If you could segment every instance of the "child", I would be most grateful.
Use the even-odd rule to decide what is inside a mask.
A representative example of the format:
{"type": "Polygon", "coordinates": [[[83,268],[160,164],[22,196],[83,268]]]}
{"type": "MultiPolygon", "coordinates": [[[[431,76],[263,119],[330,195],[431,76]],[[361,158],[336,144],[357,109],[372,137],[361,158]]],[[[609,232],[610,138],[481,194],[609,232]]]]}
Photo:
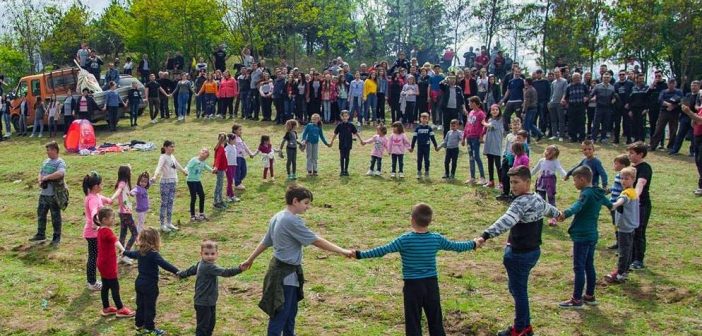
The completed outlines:
{"type": "Polygon", "coordinates": [[[383,153],[388,149],[389,145],[388,140],[386,136],[387,132],[387,128],[383,124],[379,124],[376,128],[376,135],[362,142],[363,145],[373,143],[373,148],[371,154],[371,158],[369,170],[366,174],[368,176],[380,176],[382,173],[382,161],[383,153]]]}
{"type": "Polygon", "coordinates": [[[404,178],[403,168],[404,162],[404,154],[410,147],[410,143],[405,134],[404,133],[404,127],[402,121],[397,121],[392,124],[393,133],[390,137],[388,143],[388,151],[391,155],[392,159],[392,168],[390,177],[393,178],[396,176],[396,166],[399,162],[399,173],[397,176],[400,178],[404,178]]]}
{"type": "Polygon", "coordinates": [[[459,145],[463,137],[463,131],[458,130],[459,122],[456,118],[450,121],[450,130],[446,134],[440,146],[436,149],[438,152],[440,148],[446,148],[446,154],[444,162],[445,173],[442,179],[447,180],[454,180],[459,150],[459,145]],[[451,168],[449,172],[449,165],[451,165],[451,168]]]}
{"type": "Polygon", "coordinates": [[[504,250],[503,263],[507,272],[509,288],[515,303],[515,315],[514,324],[498,334],[499,336],[532,335],[533,331],[530,322],[530,317],[528,293],[528,281],[531,270],[537,263],[541,254],[540,246],[542,242],[541,237],[543,225],[543,217],[560,217],[558,209],[548,203],[539,196],[531,192],[531,175],[528,167],[519,166],[509,170],[507,174],[509,179],[504,181],[504,184],[512,184],[512,191],[515,197],[506,212],[496,222],[486,229],[476,241],[477,247],[481,247],[487,239],[494,238],[508,230],[510,231],[507,245],[504,250]]]}
{"type": "Polygon", "coordinates": [[[648,147],[642,142],[639,141],[631,144],[627,147],[629,159],[633,167],[636,168],[636,179],[634,185],[639,201],[639,225],[634,232],[634,239],[631,269],[638,270],[645,268],[644,263],[644,259],[646,247],[646,229],[651,214],[652,206],[649,190],[652,180],[652,167],[644,160],[647,155],[648,147]]]}
{"type": "MultiPolygon", "coordinates": [[[[115,191],[111,198],[113,201],[117,200],[119,208],[120,228],[119,242],[123,245],[126,250],[130,250],[135,241],[138,234],[137,229],[132,214],[132,206],[129,198],[129,194],[132,187],[131,182],[131,167],[128,165],[118,167],[118,178],[115,187],[115,191]],[[127,231],[129,231],[131,235],[125,246],[124,243],[127,235],[127,231]]],[[[131,259],[122,256],[121,261],[128,265],[132,264],[131,259]]]]}
{"type": "Polygon", "coordinates": [[[216,242],[209,240],[203,240],[201,244],[201,261],[192,266],[186,270],[181,271],[177,274],[179,278],[183,279],[190,276],[196,275],[194,301],[197,322],[196,335],[203,335],[212,336],[216,321],[216,306],[218,298],[218,276],[231,277],[242,272],[241,267],[226,269],[220,267],[215,264],[218,257],[218,247],[216,242]]]}
{"type": "Polygon", "coordinates": [[[582,152],[585,157],[581,162],[570,170],[565,176],[564,181],[567,181],[572,174],[573,174],[574,170],[581,166],[586,166],[591,169],[593,176],[592,183],[594,187],[599,187],[600,178],[602,181],[602,188],[607,190],[608,180],[607,174],[602,165],[601,161],[596,157],[594,155],[595,149],[593,140],[584,140],[581,145],[582,152]]]}
{"type": "Polygon", "coordinates": [[[165,331],[156,328],[154,320],[156,315],[156,304],[159,293],[158,283],[159,277],[159,267],[160,267],[174,274],[179,272],[178,268],[170,264],[159,254],[160,246],[160,237],[158,231],[152,228],[146,228],[139,234],[137,244],[139,250],[123,252],[125,256],[138,260],[138,275],[135,281],[136,300],[137,304],[135,319],[135,325],[138,331],[144,330],[142,334],[159,335],[164,335],[165,331]]]}
{"type": "Polygon", "coordinates": [[[226,155],[225,149],[228,139],[226,133],[220,132],[218,135],[218,140],[216,145],[214,148],[215,156],[213,169],[217,177],[215,185],[214,196],[214,207],[221,209],[227,208],[227,205],[224,201],[222,194],[223,185],[225,176],[228,169],[228,161],[226,155]]]}
{"type": "Polygon", "coordinates": [[[467,184],[472,184],[476,183],[475,174],[475,168],[477,164],[480,175],[480,180],[477,182],[482,185],[486,184],[483,166],[480,155],[480,138],[484,132],[484,127],[483,122],[485,118],[485,114],[480,107],[482,105],[479,97],[475,96],[469,98],[469,103],[471,110],[467,118],[463,136],[462,145],[465,146],[467,141],[469,148],[470,178],[464,182],[467,184]]]}
{"type": "Polygon", "coordinates": [[[285,194],[286,208],[272,217],[269,223],[269,228],[261,242],[244,263],[240,265],[241,270],[248,270],[256,258],[269,247],[273,246],[273,255],[264,279],[262,298],[258,306],[270,316],[267,335],[279,335],[285,330],[285,335],[294,335],[295,321],[298,309],[298,303],[303,297],[303,289],[304,279],[302,267],[302,247],[312,244],[321,249],[351,257],[355,252],[341,248],[317,235],[308,228],[300,215],[304,214],[311,206],[313,195],[310,190],[293,184],[288,186],[285,194]]]}
{"type": "MultiPolygon", "coordinates": [[[[219,172],[210,167],[206,162],[209,156],[209,150],[206,148],[202,148],[199,153],[199,155],[190,159],[186,166],[188,173],[186,180],[190,195],[190,207],[191,221],[195,221],[208,220],[204,212],[204,200],[205,196],[203,187],[201,181],[202,172],[206,170],[214,174],[218,174],[219,172]],[[195,213],[195,202],[199,196],[199,212],[197,216],[195,213]]],[[[218,207],[216,203],[214,207],[218,207]]]]}
{"type": "Polygon", "coordinates": [[[581,191],[579,199],[559,217],[560,221],[574,215],[576,215],[570,226],[568,232],[573,242],[573,262],[575,275],[573,297],[559,304],[560,308],[582,308],[583,304],[592,305],[598,305],[595,296],[596,274],[594,264],[594,254],[598,236],[597,224],[601,205],[611,209],[612,203],[606,198],[604,190],[593,186],[593,172],[588,166],[582,166],[572,170],[573,182],[576,188],[581,191]],[[583,285],[587,286],[583,297],[583,285]]]}
{"type": "Polygon", "coordinates": [[[257,155],[258,153],[262,153],[262,162],[264,167],[263,176],[264,182],[267,178],[268,171],[270,173],[270,179],[267,181],[271,182],[274,181],[274,168],[273,170],[276,150],[272,148],[272,146],[269,135],[262,135],[261,138],[260,144],[257,150],[253,155],[257,155]]]}
{"type": "Polygon", "coordinates": [[[514,160],[512,168],[520,166],[524,166],[529,167],[529,158],[525,150],[525,143],[516,142],[512,144],[512,152],[514,156],[514,160]]]}
{"type": "Polygon", "coordinates": [[[487,122],[483,120],[482,124],[485,128],[485,138],[483,151],[487,157],[489,181],[483,186],[490,188],[496,187],[500,189],[501,176],[500,172],[501,170],[500,159],[502,152],[502,140],[504,137],[504,127],[500,108],[498,104],[493,104],[490,108],[490,118],[487,122]],[[494,175],[496,172],[498,183],[495,183],[494,175]]]}
{"type": "MultiPolygon", "coordinates": [[[[417,158],[417,177],[419,180],[422,176],[421,171],[423,161],[425,170],[424,175],[425,177],[429,177],[430,155],[430,140],[433,144],[436,151],[438,148],[432,127],[428,125],[429,119],[429,113],[422,113],[420,116],[420,124],[415,127],[415,132],[413,136],[410,151],[411,153],[414,149],[416,143],[418,145],[417,158]]],[[[414,123],[413,119],[410,123],[414,123]]]]}
{"type": "Polygon", "coordinates": [[[186,176],[188,172],[182,167],[173,154],[175,150],[175,143],[169,140],[165,140],[161,149],[161,154],[155,171],[151,180],[152,184],[160,176],[161,178],[160,183],[161,203],[159,215],[161,230],[168,233],[172,230],[178,230],[178,228],[172,224],[172,215],[173,205],[175,198],[176,185],[178,178],[177,174],[178,170],[182,171],[186,176]]]}
{"type": "Polygon", "coordinates": [[[353,256],[357,259],[374,258],[380,257],[393,252],[399,252],[402,260],[402,271],[404,283],[403,291],[405,318],[405,331],[407,335],[421,335],[422,331],[421,322],[421,313],[423,309],[427,317],[429,333],[433,335],[444,335],[443,320],[438,282],[437,277],[436,256],[439,250],[462,252],[476,249],[475,241],[456,242],[448,240],[439,233],[429,231],[428,227],[431,223],[433,211],[429,204],[419,203],[413,206],[411,214],[411,231],[402,235],[386,245],[365,251],[355,251],[353,256]]]}
{"type": "Polygon", "coordinates": [[[288,176],[288,180],[296,180],[296,165],[297,149],[298,145],[302,146],[302,144],[297,140],[298,136],[295,130],[298,125],[297,121],[293,119],[289,119],[285,124],[286,132],[280,145],[280,152],[282,158],[282,154],[283,146],[287,143],[286,150],[287,158],[286,165],[286,169],[288,176]]]}
{"type": "Polygon", "coordinates": [[[44,116],[46,112],[46,107],[39,95],[36,99],[35,106],[34,105],[35,110],[34,121],[32,133],[29,137],[34,137],[38,129],[38,136],[40,139],[43,135],[44,124],[43,122],[44,116]]]}
{"type": "MultiPolygon", "coordinates": [[[[331,147],[338,136],[339,138],[340,164],[340,170],[341,168],[340,176],[349,176],[348,169],[350,158],[350,152],[352,148],[352,141],[354,134],[361,143],[362,141],[355,125],[349,122],[349,112],[344,109],[341,113],[342,122],[337,125],[334,131],[334,135],[328,147],[331,147]]],[[[356,77],[360,76],[357,72],[356,77]]]]}
{"type": "Polygon", "coordinates": [[[232,133],[236,135],[237,157],[237,168],[235,178],[235,189],[240,190],[244,190],[245,186],[243,185],[243,181],[247,174],[247,166],[245,158],[245,154],[246,154],[253,158],[253,154],[243,140],[241,136],[243,131],[243,127],[237,123],[232,126],[232,133]]]}
{"type": "Polygon", "coordinates": [[[511,199],[510,192],[509,178],[507,174],[509,170],[513,165],[514,159],[514,155],[512,152],[512,144],[520,141],[519,131],[521,130],[521,121],[517,118],[513,118],[510,123],[511,132],[505,137],[505,148],[502,156],[500,176],[500,180],[502,181],[502,193],[496,197],[496,199],[506,201],[511,199]]]}
{"type": "Polygon", "coordinates": [[[150,206],[149,202],[148,193],[148,189],[150,186],[150,181],[148,172],[143,172],[138,178],[137,186],[132,189],[130,194],[136,198],[136,207],[135,209],[137,213],[137,225],[136,223],[137,235],[143,231],[144,227],[145,218],[150,206]]]}
{"type": "Polygon", "coordinates": [[[133,311],[123,305],[120,296],[118,277],[116,248],[124,253],[125,249],[115,236],[112,230],[114,223],[114,212],[108,207],[104,207],[99,209],[98,213],[93,218],[94,223],[99,226],[97,237],[97,246],[98,250],[97,263],[98,270],[100,271],[102,283],[101,294],[102,306],[101,315],[106,316],[115,315],[119,318],[126,317],[131,317],[135,315],[133,311]],[[112,293],[112,297],[116,307],[110,306],[108,297],[110,290],[112,293]]]}
{"type": "Polygon", "coordinates": [[[616,200],[612,206],[612,210],[615,217],[615,222],[617,230],[618,261],[616,270],[605,276],[605,281],[609,283],[621,283],[627,279],[628,271],[632,260],[634,230],[639,227],[639,202],[636,191],[633,187],[636,176],[636,169],[632,167],[625,167],[616,175],[621,177],[621,185],[624,189],[620,193],[616,200]]]}
{"type": "Polygon", "coordinates": [[[302,142],[305,146],[306,154],[307,176],[318,176],[318,163],[319,143],[320,139],[326,146],[328,144],[324,136],[319,114],[316,113],[311,116],[311,122],[306,125],[302,134],[302,142]]]}
{"type": "MultiPolygon", "coordinates": [[[[537,193],[540,195],[552,205],[556,207],[556,198],[555,200],[557,182],[556,173],[560,173],[562,177],[565,176],[566,172],[562,167],[558,159],[560,151],[556,145],[548,145],[544,151],[544,157],[538,161],[534,168],[532,168],[531,173],[532,176],[536,176],[541,170],[541,174],[537,180],[536,185],[537,193]]],[[[550,219],[549,225],[554,226],[558,223],[553,219],[550,219]]]]}
{"type": "Polygon", "coordinates": [[[227,168],[226,172],[227,184],[227,190],[226,190],[229,203],[230,202],[237,202],[241,200],[235,195],[233,187],[234,179],[236,175],[237,161],[238,154],[236,144],[236,135],[230,132],[227,136],[227,144],[225,148],[225,154],[227,161],[227,168]]]}
{"type": "Polygon", "coordinates": [[[97,238],[97,231],[98,227],[93,220],[98,211],[106,204],[112,204],[112,199],[106,197],[100,194],[102,190],[102,179],[97,172],[93,171],[83,178],[82,187],[85,195],[84,204],[85,225],[83,231],[83,236],[86,240],[88,245],[88,257],[86,266],[87,284],[88,289],[95,291],[101,290],[103,284],[96,280],[96,265],[98,253],[97,238]]]}
{"type": "MultiPolygon", "coordinates": [[[[610,190],[610,202],[615,203],[621,192],[623,190],[621,182],[620,171],[624,168],[630,166],[630,161],[627,154],[622,154],[614,158],[613,164],[613,169],[615,170],[616,174],[614,178],[614,181],[610,190]]],[[[616,234],[617,234],[616,227],[616,220],[614,210],[611,213],[612,221],[615,227],[615,243],[607,248],[613,250],[618,249],[617,239],[616,234]]]]}

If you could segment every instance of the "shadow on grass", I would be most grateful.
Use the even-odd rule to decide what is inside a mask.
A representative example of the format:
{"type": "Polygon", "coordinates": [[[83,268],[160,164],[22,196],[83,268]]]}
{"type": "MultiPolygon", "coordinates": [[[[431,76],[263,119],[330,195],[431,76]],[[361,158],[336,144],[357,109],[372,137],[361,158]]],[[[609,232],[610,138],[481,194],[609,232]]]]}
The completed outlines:
{"type": "Polygon", "coordinates": [[[34,266],[38,264],[48,264],[50,261],[48,257],[50,253],[56,250],[46,240],[45,242],[32,244],[33,243],[28,243],[17,246],[11,250],[16,253],[16,258],[20,260],[24,263],[31,266],[34,266]]]}
{"type": "Polygon", "coordinates": [[[65,311],[65,317],[69,320],[82,320],[82,314],[88,307],[93,306],[95,302],[91,295],[92,291],[86,288],[84,288],[80,295],[74,298],[66,308],[65,311]]]}
{"type": "Polygon", "coordinates": [[[584,330],[595,330],[606,331],[606,334],[613,335],[625,335],[628,329],[626,324],[617,324],[605,313],[596,306],[589,306],[588,309],[575,310],[580,317],[580,319],[583,323],[584,330]]]}

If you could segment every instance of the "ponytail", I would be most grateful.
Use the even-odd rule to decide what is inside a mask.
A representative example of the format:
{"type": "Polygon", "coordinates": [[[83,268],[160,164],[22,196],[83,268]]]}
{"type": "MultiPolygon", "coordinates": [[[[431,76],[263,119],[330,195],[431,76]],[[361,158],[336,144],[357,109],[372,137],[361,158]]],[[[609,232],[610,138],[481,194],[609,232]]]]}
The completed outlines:
{"type": "Polygon", "coordinates": [[[102,180],[100,175],[95,171],[91,171],[89,174],[85,175],[83,179],[82,186],[84,193],[87,196],[92,188],[97,185],[101,184],[102,180]]]}

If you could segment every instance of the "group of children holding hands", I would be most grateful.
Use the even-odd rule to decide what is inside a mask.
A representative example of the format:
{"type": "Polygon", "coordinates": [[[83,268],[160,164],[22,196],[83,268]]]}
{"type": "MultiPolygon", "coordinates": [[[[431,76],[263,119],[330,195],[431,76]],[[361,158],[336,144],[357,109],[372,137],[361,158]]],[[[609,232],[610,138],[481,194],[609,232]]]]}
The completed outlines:
{"type": "Polygon", "coordinates": [[[345,110],[330,142],[325,139],[318,115],[313,115],[299,139],[296,131],[297,122],[291,119],[285,124],[286,132],[278,150],[274,149],[269,136],[264,135],[257,150],[253,153],[242,139],[242,126],[234,123],[231,134],[220,133],[214,151],[214,166],[208,166],[209,149],[204,148],[182,168],[173,155],[175,143],[165,140],[155,173],[151,176],[146,172],[139,175],[136,186],[132,188],[130,166],[119,166],[114,195],[110,198],[102,196],[102,177],[95,171],[83,178],[85,214],[84,236],[88,246],[87,276],[88,288],[101,291],[103,316],[135,317],[135,326],[144,334],[164,334],[154,324],[160,267],[182,278],[196,276],[194,303],[197,317],[196,335],[211,335],[216,321],[217,281],[218,276],[233,276],[249,269],[256,258],[269,247],[273,247],[273,254],[264,281],[260,308],[269,315],[268,335],[293,335],[298,302],[303,296],[302,246],[311,245],[355,259],[372,258],[395,252],[400,253],[402,261],[405,326],[407,335],[421,335],[421,311],[426,314],[431,336],[444,334],[436,265],[436,253],[441,250],[461,252],[473,250],[506,231],[510,231],[503,262],[507,271],[509,288],[515,303],[515,323],[497,335],[532,335],[527,288],[529,273],[539,260],[543,218],[548,217],[550,226],[573,216],[568,232],[573,243],[574,289],[571,298],[559,304],[562,308],[580,308],[584,305],[596,305],[594,253],[598,238],[597,224],[601,205],[611,209],[617,232],[618,263],[616,269],[605,277],[606,282],[619,283],[627,279],[630,270],[644,268],[645,234],[651,207],[648,191],[653,171],[645,161],[647,148],[641,141],[628,146],[628,155],[620,155],[614,161],[616,176],[610,190],[606,172],[594,154],[594,144],[589,140],[582,143],[584,159],[567,173],[558,160],[559,148],[552,145],[546,147],[542,158],[530,170],[528,136],[517,118],[510,122],[511,133],[506,135],[506,148],[502,149],[503,129],[499,106],[492,106],[488,121],[480,108],[480,101],[471,99],[464,129],[459,131],[460,121],[452,120],[442,142],[438,145],[426,113],[422,113],[411,142],[406,136],[402,122],[393,123],[389,138],[385,126],[379,124],[373,137],[363,140],[345,110]],[[148,189],[160,176],[161,204],[159,217],[162,231],[178,230],[171,221],[178,171],[186,175],[191,198],[190,207],[191,221],[206,220],[201,175],[206,171],[217,175],[214,197],[215,208],[227,208],[222,192],[225,178],[227,202],[239,201],[233,190],[244,189],[243,181],[247,172],[245,156],[262,155],[264,166],[263,178],[272,181],[275,153],[287,158],[288,180],[295,180],[297,149],[306,150],[308,176],[318,176],[317,160],[319,141],[330,147],[339,138],[341,176],[348,176],[349,157],[354,135],[362,145],[372,144],[370,166],[367,175],[380,176],[384,152],[392,156],[391,177],[403,177],[404,153],[417,150],[417,178],[428,177],[430,148],[447,150],[444,179],[454,179],[459,144],[468,145],[471,173],[468,183],[476,183],[475,168],[479,171],[481,184],[502,189],[501,199],[511,201],[507,211],[474,240],[453,242],[428,229],[432,219],[432,207],[421,202],[412,207],[411,230],[386,245],[365,251],[344,249],[328,241],[311,231],[300,216],[311,206],[313,196],[310,190],[294,184],[289,185],[285,194],[286,208],[272,217],[261,243],[240,266],[226,269],[215,265],[218,255],[216,241],[204,240],[201,245],[201,260],[183,272],[159,256],[160,240],[158,231],[144,226],[145,215],[149,208],[148,189]],[[135,312],[122,305],[117,274],[117,249],[121,254],[121,261],[130,265],[137,259],[139,272],[135,282],[137,308],[135,312]],[[567,181],[570,177],[581,195],[572,206],[562,212],[554,206],[558,173],[567,181]],[[115,201],[119,207],[120,229],[119,240],[112,231],[115,215],[108,206],[115,201]],[[480,153],[481,141],[488,159],[489,181],[485,179],[480,153]],[[531,192],[532,178],[536,179],[536,194],[531,192]],[[132,207],[130,196],[135,196],[136,206],[132,207]],[[195,204],[199,197],[199,212],[195,213],[195,204]],[[101,281],[96,280],[96,269],[100,271],[101,281]],[[115,306],[108,304],[110,292],[115,306]],[[131,214],[137,212],[136,224],[131,214]]]}

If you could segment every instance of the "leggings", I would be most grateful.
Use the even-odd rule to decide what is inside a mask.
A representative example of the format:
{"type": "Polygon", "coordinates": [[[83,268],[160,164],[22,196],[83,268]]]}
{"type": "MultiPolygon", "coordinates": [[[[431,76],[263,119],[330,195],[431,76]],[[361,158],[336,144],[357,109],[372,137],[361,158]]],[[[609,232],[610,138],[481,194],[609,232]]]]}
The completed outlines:
{"type": "Polygon", "coordinates": [[[488,167],[489,182],[494,182],[494,177],[495,171],[497,174],[498,182],[501,182],[500,171],[501,173],[501,162],[500,164],[501,159],[499,155],[486,154],[487,157],[488,167]]]}
{"type": "Polygon", "coordinates": [[[163,225],[167,224],[171,224],[172,216],[173,205],[175,197],[176,186],[176,182],[160,182],[161,203],[159,215],[160,224],[163,225]]]}
{"type": "Polygon", "coordinates": [[[429,171],[430,163],[429,157],[430,155],[430,146],[428,145],[419,145],[417,148],[417,171],[421,173],[422,167],[422,161],[424,164],[425,173],[429,171]]]}
{"type": "Polygon", "coordinates": [[[234,197],[233,184],[236,173],[236,170],[237,166],[235,165],[228,165],[226,172],[227,186],[227,187],[226,191],[227,197],[234,197]]]}
{"type": "Polygon", "coordinates": [[[379,171],[379,173],[382,169],[382,157],[372,156],[371,157],[371,158],[369,170],[374,171],[374,169],[376,166],[377,164],[377,171],[379,171]]]}
{"type": "Polygon", "coordinates": [[[94,285],[96,282],[96,272],[97,250],[97,238],[86,238],[88,246],[88,257],[86,265],[86,270],[87,280],[88,284],[94,285]]]}
{"type": "Polygon", "coordinates": [[[221,170],[216,170],[216,181],[214,193],[214,204],[218,204],[223,203],[222,191],[225,177],[225,171],[221,170]]]}
{"type": "Polygon", "coordinates": [[[391,172],[394,173],[396,172],[396,166],[399,162],[399,172],[403,174],[404,158],[404,154],[393,154],[391,155],[392,159],[392,168],[391,172]]]}
{"type": "Polygon", "coordinates": [[[203,187],[200,181],[187,181],[187,185],[190,193],[190,211],[191,217],[195,215],[195,203],[197,198],[199,197],[199,213],[204,213],[204,200],[205,196],[204,192],[203,187]]]}
{"type": "Polygon", "coordinates": [[[297,147],[287,147],[286,150],[287,157],[286,166],[286,170],[288,175],[295,174],[296,172],[296,163],[297,151],[297,147]]]}
{"type": "Polygon", "coordinates": [[[137,221],[136,225],[137,233],[139,233],[144,229],[144,225],[147,212],[145,211],[143,212],[137,212],[137,221]]]}
{"type": "Polygon", "coordinates": [[[341,172],[344,173],[348,173],[348,169],[350,157],[350,154],[351,148],[339,148],[340,152],[340,164],[341,172]]]}
{"type": "Polygon", "coordinates": [[[268,174],[269,171],[270,173],[270,177],[273,178],[274,176],[274,159],[269,159],[269,165],[268,167],[264,167],[263,177],[264,179],[267,178],[268,174]]]}
{"type": "Polygon", "coordinates": [[[131,213],[119,213],[120,223],[120,228],[119,241],[124,247],[126,251],[130,250],[134,243],[138,234],[137,229],[134,222],[133,217],[131,213]],[[131,234],[130,239],[128,240],[126,246],[124,244],[128,230],[131,234]]]}
{"type": "Polygon", "coordinates": [[[103,308],[109,308],[109,293],[111,290],[113,300],[117,309],[123,309],[123,304],[121,300],[120,295],[119,283],[118,279],[109,279],[101,278],[102,282],[101,297],[103,308]]]}
{"type": "Polygon", "coordinates": [[[307,167],[307,171],[311,173],[312,172],[317,172],[318,168],[318,159],[319,143],[306,143],[306,152],[307,162],[306,160],[307,167]]]}
{"type": "Polygon", "coordinates": [[[457,166],[457,162],[459,151],[458,147],[454,148],[446,148],[446,154],[444,162],[445,174],[443,174],[447,177],[454,177],[456,170],[457,166]],[[450,165],[450,170],[448,169],[450,165]]]}

